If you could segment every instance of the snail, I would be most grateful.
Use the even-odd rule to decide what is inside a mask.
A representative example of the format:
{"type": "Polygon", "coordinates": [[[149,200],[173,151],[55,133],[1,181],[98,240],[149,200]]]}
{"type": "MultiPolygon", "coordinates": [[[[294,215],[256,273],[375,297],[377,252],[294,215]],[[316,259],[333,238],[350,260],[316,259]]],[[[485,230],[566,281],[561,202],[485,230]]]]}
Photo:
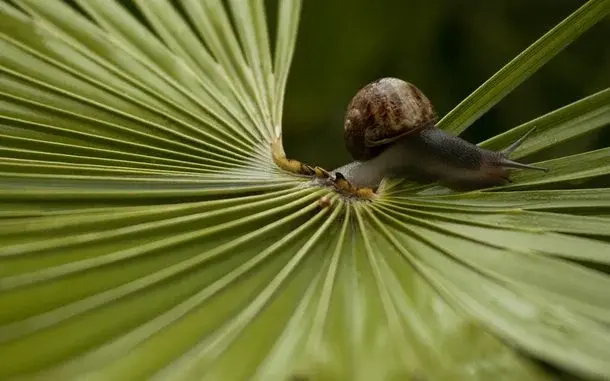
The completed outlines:
{"type": "Polygon", "coordinates": [[[334,175],[344,178],[355,187],[376,188],[384,177],[389,176],[407,177],[416,181],[435,182],[456,190],[470,190],[505,184],[509,181],[509,169],[530,169],[544,171],[549,169],[520,163],[509,159],[509,155],[524,142],[533,129],[502,151],[493,151],[484,149],[443,131],[436,126],[437,115],[430,101],[416,86],[396,78],[382,78],[365,86],[354,96],[349,105],[345,116],[344,135],[346,146],[355,161],[334,170],[334,175]]]}

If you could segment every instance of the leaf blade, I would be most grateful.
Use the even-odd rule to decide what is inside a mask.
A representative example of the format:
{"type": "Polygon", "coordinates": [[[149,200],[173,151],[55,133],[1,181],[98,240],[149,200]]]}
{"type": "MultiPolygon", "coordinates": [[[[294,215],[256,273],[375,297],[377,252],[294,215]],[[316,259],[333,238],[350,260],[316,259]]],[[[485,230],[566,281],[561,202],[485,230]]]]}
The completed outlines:
{"type": "Polygon", "coordinates": [[[440,120],[437,126],[454,134],[458,135],[467,128],[477,119],[533,73],[588,29],[608,15],[610,2],[606,0],[592,0],[585,2],[582,6],[507,64],[440,120]]]}

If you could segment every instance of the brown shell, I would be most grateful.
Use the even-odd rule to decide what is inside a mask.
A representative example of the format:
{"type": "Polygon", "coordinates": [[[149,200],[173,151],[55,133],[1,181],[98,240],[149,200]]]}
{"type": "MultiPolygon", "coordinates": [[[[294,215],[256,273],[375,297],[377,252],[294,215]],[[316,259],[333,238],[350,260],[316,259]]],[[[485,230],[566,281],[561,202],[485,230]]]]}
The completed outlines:
{"type": "Polygon", "coordinates": [[[354,97],[349,104],[345,118],[344,129],[344,136],[347,149],[355,160],[367,160],[378,155],[382,151],[392,142],[397,139],[435,124],[437,120],[437,116],[430,101],[416,86],[396,78],[383,78],[365,86],[354,97]]]}

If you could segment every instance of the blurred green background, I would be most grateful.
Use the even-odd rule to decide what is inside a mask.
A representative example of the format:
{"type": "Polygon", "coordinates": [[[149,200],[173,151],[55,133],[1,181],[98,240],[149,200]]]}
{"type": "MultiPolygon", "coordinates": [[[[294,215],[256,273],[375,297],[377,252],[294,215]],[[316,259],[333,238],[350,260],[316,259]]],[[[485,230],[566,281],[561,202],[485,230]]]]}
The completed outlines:
{"type": "MultiPolygon", "coordinates": [[[[414,83],[430,98],[441,117],[510,60],[585,2],[581,0],[442,1],[438,0],[304,0],[296,53],[289,79],[284,114],[284,143],[288,156],[331,169],[351,160],[343,144],[343,115],[350,98],[365,84],[381,77],[394,76],[414,83]]],[[[610,23],[607,19],[586,33],[480,119],[463,135],[468,141],[477,142],[610,86],[610,23]]],[[[565,153],[578,152],[586,148],[608,146],[610,134],[606,131],[555,148],[565,153]]],[[[554,157],[553,152],[545,152],[542,157],[554,157]]]]}

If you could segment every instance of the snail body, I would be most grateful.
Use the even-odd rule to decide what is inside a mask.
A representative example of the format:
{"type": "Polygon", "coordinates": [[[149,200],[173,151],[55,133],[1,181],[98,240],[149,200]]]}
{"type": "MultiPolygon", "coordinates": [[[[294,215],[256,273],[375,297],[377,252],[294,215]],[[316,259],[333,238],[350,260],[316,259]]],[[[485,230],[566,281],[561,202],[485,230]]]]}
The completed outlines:
{"type": "Polygon", "coordinates": [[[436,127],[437,116],[430,102],[421,91],[411,84],[396,78],[383,78],[366,86],[357,93],[349,104],[345,119],[344,132],[346,147],[356,161],[339,168],[333,172],[341,174],[356,187],[365,187],[376,188],[384,177],[389,176],[407,177],[417,181],[438,182],[452,189],[468,190],[500,185],[509,182],[509,168],[533,169],[545,171],[547,169],[512,161],[508,157],[527,137],[533,130],[523,136],[502,152],[483,149],[456,136],[451,135],[436,127]]]}

